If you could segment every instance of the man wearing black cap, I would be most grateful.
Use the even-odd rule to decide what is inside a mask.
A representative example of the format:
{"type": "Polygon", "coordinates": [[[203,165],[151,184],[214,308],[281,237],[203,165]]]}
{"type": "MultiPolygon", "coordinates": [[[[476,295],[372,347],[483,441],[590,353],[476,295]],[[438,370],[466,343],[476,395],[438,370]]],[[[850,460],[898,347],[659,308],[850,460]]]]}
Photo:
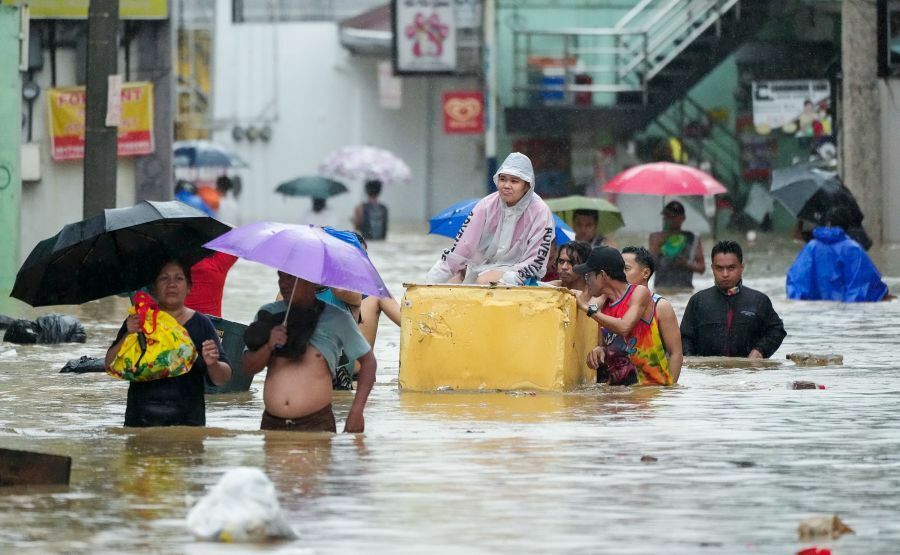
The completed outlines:
{"type": "Polygon", "coordinates": [[[744,286],[741,280],[744,268],[741,246],[735,241],[723,240],[716,244],[711,251],[711,264],[715,283],[713,287],[698,292],[691,297],[685,310],[680,327],[684,356],[722,356],[758,359],[771,357],[780,346],[786,335],[782,320],[775,311],[769,298],[763,293],[744,286]]]}
{"type": "Polygon", "coordinates": [[[657,263],[654,286],[658,289],[662,288],[669,289],[677,288],[692,289],[692,277],[694,273],[704,274],[705,266],[700,238],[691,232],[681,230],[685,217],[685,208],[681,202],[672,200],[662,210],[663,231],[652,233],[648,240],[649,249],[655,258],[657,263]]]}
{"type": "Polygon", "coordinates": [[[620,251],[610,247],[597,247],[592,250],[585,263],[576,265],[572,271],[584,275],[587,288],[576,296],[578,307],[599,323],[603,330],[603,343],[590,352],[587,363],[590,367],[598,370],[598,381],[606,381],[613,385],[673,385],[673,380],[668,368],[668,362],[656,319],[650,291],[642,285],[628,284],[624,271],[625,263],[620,251]],[[592,297],[602,297],[602,306],[589,304],[592,297]],[[606,374],[600,371],[600,366],[605,366],[606,374]]]}

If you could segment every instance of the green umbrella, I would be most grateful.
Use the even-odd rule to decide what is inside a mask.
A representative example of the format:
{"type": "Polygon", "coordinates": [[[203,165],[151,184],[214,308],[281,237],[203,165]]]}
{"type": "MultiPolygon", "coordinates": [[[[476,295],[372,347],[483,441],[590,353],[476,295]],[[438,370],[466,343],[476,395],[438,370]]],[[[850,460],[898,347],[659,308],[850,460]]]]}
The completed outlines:
{"type": "Polygon", "coordinates": [[[594,210],[598,212],[598,232],[605,235],[610,233],[624,226],[624,222],[619,208],[603,198],[574,195],[565,197],[544,200],[552,211],[559,214],[571,226],[574,210],[594,210]]]}
{"type": "Polygon", "coordinates": [[[288,196],[306,196],[321,199],[326,199],[332,196],[347,192],[347,187],[336,181],[320,176],[305,176],[280,184],[275,190],[276,192],[288,196]]]}

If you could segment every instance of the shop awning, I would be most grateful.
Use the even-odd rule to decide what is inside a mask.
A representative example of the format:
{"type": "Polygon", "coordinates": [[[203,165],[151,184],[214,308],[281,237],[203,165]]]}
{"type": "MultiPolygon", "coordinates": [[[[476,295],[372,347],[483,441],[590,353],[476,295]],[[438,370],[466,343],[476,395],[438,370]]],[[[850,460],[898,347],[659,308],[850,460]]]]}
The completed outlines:
{"type": "Polygon", "coordinates": [[[389,3],[365,12],[359,15],[343,20],[339,24],[339,34],[341,45],[357,55],[387,57],[392,55],[392,43],[393,37],[391,15],[391,7],[389,3]]]}

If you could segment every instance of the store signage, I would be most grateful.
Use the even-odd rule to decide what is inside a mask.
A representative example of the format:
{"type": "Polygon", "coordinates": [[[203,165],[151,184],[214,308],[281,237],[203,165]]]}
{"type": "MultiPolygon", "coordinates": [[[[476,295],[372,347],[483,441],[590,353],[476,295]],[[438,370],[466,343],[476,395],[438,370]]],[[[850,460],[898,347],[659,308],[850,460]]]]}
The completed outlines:
{"type": "Polygon", "coordinates": [[[483,92],[477,91],[452,91],[444,92],[442,104],[443,110],[443,126],[445,134],[468,134],[484,132],[484,111],[483,92]]]}
{"type": "Polygon", "coordinates": [[[778,130],[801,137],[831,135],[831,124],[830,109],[831,89],[829,80],[792,80],[790,81],[757,81],[752,83],[752,93],[753,123],[759,133],[766,134],[774,130],[778,130]]]}
{"type": "MultiPolygon", "coordinates": [[[[84,87],[51,89],[47,92],[51,146],[51,154],[54,161],[77,160],[84,158],[86,92],[84,87]]],[[[121,89],[120,124],[118,128],[118,145],[117,152],[119,156],[134,156],[150,154],[154,151],[153,124],[153,85],[149,83],[123,83],[121,89]]]]}
{"type": "Polygon", "coordinates": [[[418,74],[451,73],[456,70],[457,58],[456,29],[454,4],[452,0],[394,0],[393,8],[394,66],[396,74],[418,74]]]}
{"type": "MultiPolygon", "coordinates": [[[[87,19],[89,0],[2,0],[2,4],[15,5],[27,4],[29,8],[29,16],[33,19],[87,19]]],[[[138,20],[168,19],[168,5],[167,0],[119,0],[119,18],[138,20]]]]}

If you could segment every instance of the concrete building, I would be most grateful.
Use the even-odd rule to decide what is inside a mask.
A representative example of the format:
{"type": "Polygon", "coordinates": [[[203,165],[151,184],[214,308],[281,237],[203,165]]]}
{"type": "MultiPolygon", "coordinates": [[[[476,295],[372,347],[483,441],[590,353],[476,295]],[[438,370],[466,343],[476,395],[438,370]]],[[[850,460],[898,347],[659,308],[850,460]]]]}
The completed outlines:
{"type": "MultiPolygon", "coordinates": [[[[413,171],[411,183],[386,185],[381,199],[391,210],[391,221],[421,224],[431,215],[455,201],[485,194],[483,139],[480,135],[444,135],[441,124],[441,100],[444,90],[481,89],[476,76],[400,77],[400,97],[384,103],[379,90],[379,65],[390,64],[390,51],[381,45],[390,45],[389,10],[382,8],[367,29],[371,48],[363,49],[354,44],[356,54],[343,45],[340,21],[233,22],[231,1],[218,0],[215,38],[213,134],[215,141],[233,149],[250,167],[239,172],[243,190],[239,200],[240,222],[268,220],[302,223],[312,220],[310,198],[284,198],[273,191],[279,183],[299,176],[316,174],[318,165],[332,151],[345,145],[370,145],[390,150],[404,160],[413,171]],[[235,140],[235,127],[243,131],[265,127],[272,132],[269,140],[235,140]]],[[[328,200],[331,223],[346,228],[354,206],[362,200],[362,183],[347,183],[351,191],[328,200]]]]}

